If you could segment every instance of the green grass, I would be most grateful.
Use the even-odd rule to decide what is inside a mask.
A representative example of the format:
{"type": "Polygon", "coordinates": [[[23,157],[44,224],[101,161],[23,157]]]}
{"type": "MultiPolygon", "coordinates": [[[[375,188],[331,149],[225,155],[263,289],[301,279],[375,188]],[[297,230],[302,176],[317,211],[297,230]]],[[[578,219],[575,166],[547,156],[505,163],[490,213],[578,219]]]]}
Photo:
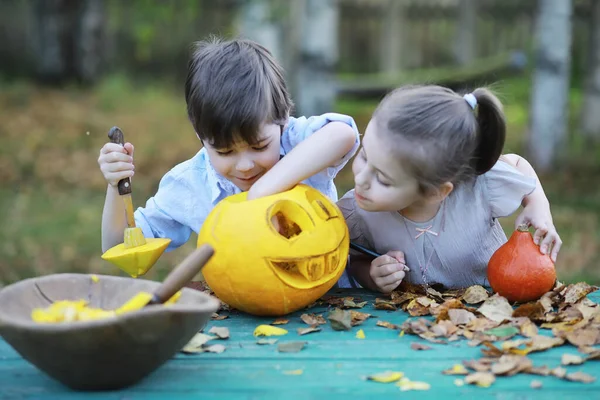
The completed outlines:
{"type": "MultiPolygon", "coordinates": [[[[0,285],[28,277],[59,272],[88,272],[125,275],[118,268],[101,259],[100,224],[106,186],[97,164],[98,152],[107,139],[106,135],[111,126],[117,125],[123,129],[126,139],[135,144],[136,174],[133,184],[133,201],[139,207],[156,190],[159,180],[171,167],[195,154],[200,145],[187,119],[184,101],[180,91],[158,85],[135,85],[122,75],[108,78],[94,89],[85,91],[77,88],[58,90],[39,88],[25,82],[0,82],[0,212],[0,285]]],[[[600,284],[598,248],[600,244],[600,189],[591,183],[597,180],[600,164],[597,150],[587,148],[572,131],[568,160],[555,175],[540,177],[551,203],[556,225],[565,243],[557,267],[560,279],[565,281],[584,280],[600,284]]],[[[521,153],[527,130],[530,79],[524,77],[510,79],[492,85],[505,103],[509,129],[506,151],[521,153]]],[[[362,132],[377,102],[340,99],[333,110],[354,116],[362,132]]],[[[192,235],[190,241],[180,249],[164,254],[147,276],[151,279],[159,279],[195,247],[196,235],[192,235]]],[[[340,194],[353,187],[349,164],[338,177],[337,184],[340,194]]],[[[581,100],[581,90],[573,89],[570,96],[573,127],[581,100]]],[[[502,224],[510,234],[512,220],[507,218],[502,224]]]]}

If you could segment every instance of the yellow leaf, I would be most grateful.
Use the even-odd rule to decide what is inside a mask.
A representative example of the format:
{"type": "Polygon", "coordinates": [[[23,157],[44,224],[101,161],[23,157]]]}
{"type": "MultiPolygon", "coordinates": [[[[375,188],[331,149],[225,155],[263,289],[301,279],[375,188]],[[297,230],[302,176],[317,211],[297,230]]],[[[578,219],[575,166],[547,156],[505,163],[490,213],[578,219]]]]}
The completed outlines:
{"type": "Polygon", "coordinates": [[[442,371],[443,374],[448,375],[468,375],[468,370],[461,364],[454,364],[452,368],[442,371]]]}
{"type": "Polygon", "coordinates": [[[403,337],[405,333],[405,331],[403,330],[399,333],[399,337],[403,337]]]}
{"type": "Polygon", "coordinates": [[[366,337],[364,331],[361,329],[357,331],[356,336],[357,339],[365,339],[366,337]]]}
{"type": "Polygon", "coordinates": [[[395,385],[399,386],[401,391],[418,390],[429,390],[430,388],[430,384],[423,382],[415,381],[411,381],[407,378],[403,378],[395,385]]]}
{"type": "Polygon", "coordinates": [[[391,371],[387,371],[385,372],[368,376],[367,379],[373,381],[381,383],[389,383],[397,381],[403,377],[405,375],[401,372],[391,371]]]}
{"type": "Polygon", "coordinates": [[[296,369],[298,370],[292,370],[284,371],[282,372],[286,375],[301,375],[303,374],[303,370],[301,369],[296,369]]]}
{"type": "Polygon", "coordinates": [[[97,283],[99,282],[99,279],[97,275],[93,274],[92,273],[91,278],[92,282],[97,283]]]}
{"type": "Polygon", "coordinates": [[[253,335],[256,336],[279,336],[284,335],[288,333],[288,331],[282,328],[277,327],[269,325],[259,325],[254,331],[253,335]]]}

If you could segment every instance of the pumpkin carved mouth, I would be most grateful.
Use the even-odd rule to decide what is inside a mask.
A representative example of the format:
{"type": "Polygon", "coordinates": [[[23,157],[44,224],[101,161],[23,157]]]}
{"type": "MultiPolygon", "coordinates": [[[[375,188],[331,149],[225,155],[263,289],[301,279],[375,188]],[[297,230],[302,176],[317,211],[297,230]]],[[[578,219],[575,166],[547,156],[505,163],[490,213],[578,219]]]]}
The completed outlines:
{"type": "Polygon", "coordinates": [[[336,249],[328,253],[309,258],[295,259],[287,259],[267,260],[273,272],[285,283],[290,286],[301,289],[306,288],[310,288],[328,281],[336,272],[339,267],[340,250],[336,249]]]}

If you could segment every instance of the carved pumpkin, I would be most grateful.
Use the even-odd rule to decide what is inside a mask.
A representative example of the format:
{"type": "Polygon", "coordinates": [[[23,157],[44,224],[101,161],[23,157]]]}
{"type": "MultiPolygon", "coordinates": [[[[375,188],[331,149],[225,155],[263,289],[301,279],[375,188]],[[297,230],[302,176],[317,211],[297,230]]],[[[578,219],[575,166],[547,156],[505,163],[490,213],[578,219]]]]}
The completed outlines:
{"type": "Polygon", "coordinates": [[[223,200],[213,209],[204,222],[198,237],[198,246],[207,243],[215,248],[215,253],[202,272],[207,283],[219,299],[237,309],[251,314],[263,316],[282,316],[311,304],[327,292],[337,281],[342,274],[346,264],[349,248],[349,234],[344,218],[337,206],[319,191],[301,183],[289,191],[249,201],[246,200],[247,192],[231,196],[223,200]]]}
{"type": "Polygon", "coordinates": [[[536,300],[552,289],[556,281],[556,274],[554,264],[548,255],[541,254],[539,248],[534,242],[527,225],[521,225],[513,233],[507,242],[496,251],[489,260],[487,273],[489,282],[493,290],[510,301],[525,302],[536,300]]]}

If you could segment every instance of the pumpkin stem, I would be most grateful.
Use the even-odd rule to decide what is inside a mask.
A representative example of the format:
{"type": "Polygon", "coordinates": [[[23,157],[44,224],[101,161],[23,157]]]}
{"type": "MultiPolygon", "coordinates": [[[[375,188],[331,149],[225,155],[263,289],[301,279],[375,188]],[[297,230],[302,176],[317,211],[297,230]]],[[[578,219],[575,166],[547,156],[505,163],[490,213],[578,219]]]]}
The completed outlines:
{"type": "Polygon", "coordinates": [[[529,230],[529,225],[527,224],[520,224],[519,226],[518,224],[517,230],[521,232],[528,232],[529,230]]]}

